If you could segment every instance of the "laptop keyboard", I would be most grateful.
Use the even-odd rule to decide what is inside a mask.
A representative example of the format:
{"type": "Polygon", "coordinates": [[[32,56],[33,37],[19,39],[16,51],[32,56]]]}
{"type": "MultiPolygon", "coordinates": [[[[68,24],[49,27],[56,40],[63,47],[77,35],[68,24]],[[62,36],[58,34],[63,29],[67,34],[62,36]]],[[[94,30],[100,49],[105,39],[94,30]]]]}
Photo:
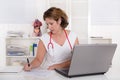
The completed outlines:
{"type": "Polygon", "coordinates": [[[62,70],[63,72],[68,74],[69,69],[65,69],[67,70],[62,70]]]}
{"type": "Polygon", "coordinates": [[[63,68],[61,69],[58,70],[64,73],[67,74],[68,74],[69,70],[69,68],[63,68]]]}

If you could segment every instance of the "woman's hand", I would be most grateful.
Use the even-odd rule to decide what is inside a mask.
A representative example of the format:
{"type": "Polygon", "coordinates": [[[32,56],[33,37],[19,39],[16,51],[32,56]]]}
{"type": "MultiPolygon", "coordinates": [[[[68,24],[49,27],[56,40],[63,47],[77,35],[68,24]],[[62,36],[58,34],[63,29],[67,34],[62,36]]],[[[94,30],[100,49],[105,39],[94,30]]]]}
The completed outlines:
{"type": "Polygon", "coordinates": [[[48,67],[48,70],[53,70],[57,68],[60,68],[60,65],[59,64],[55,64],[53,65],[48,67]]]}
{"type": "Polygon", "coordinates": [[[64,63],[56,64],[49,66],[48,70],[52,70],[60,68],[68,68],[70,66],[71,60],[67,60],[69,61],[62,62],[64,63]]]}
{"type": "Polygon", "coordinates": [[[29,67],[28,64],[25,64],[24,68],[22,69],[25,71],[31,71],[32,67],[31,64],[29,67]]]}

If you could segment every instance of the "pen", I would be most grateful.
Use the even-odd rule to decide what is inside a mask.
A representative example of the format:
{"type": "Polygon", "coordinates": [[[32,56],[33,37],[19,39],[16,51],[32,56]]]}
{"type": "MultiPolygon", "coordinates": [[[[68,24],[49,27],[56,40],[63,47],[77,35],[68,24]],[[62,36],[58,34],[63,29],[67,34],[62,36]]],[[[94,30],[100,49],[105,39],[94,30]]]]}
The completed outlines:
{"type": "Polygon", "coordinates": [[[27,57],[28,68],[30,65],[30,63],[28,58],[27,57]]]}

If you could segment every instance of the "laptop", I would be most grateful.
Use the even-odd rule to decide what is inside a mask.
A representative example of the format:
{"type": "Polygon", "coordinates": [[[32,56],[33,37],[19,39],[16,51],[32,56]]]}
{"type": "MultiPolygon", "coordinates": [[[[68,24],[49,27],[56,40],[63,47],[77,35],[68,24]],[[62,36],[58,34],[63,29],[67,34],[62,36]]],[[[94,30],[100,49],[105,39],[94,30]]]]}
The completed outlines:
{"type": "Polygon", "coordinates": [[[76,45],[73,50],[72,55],[73,53],[72,57],[70,67],[66,69],[56,69],[54,70],[61,74],[67,77],[83,76],[88,75],[102,74],[106,73],[109,69],[109,68],[112,64],[112,59],[114,55],[117,45],[118,44],[79,44],[81,45],[76,45]]]}

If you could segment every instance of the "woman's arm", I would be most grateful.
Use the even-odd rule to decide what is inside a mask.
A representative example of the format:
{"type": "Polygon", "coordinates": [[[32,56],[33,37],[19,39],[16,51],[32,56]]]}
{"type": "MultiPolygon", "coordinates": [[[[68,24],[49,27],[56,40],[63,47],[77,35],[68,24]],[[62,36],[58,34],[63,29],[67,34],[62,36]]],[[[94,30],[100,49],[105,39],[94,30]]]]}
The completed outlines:
{"type": "Polygon", "coordinates": [[[68,68],[70,65],[71,60],[69,60],[62,63],[58,64],[55,64],[51,66],[49,66],[48,70],[52,70],[62,68],[68,68]]]}
{"type": "Polygon", "coordinates": [[[42,41],[40,40],[38,44],[37,53],[36,57],[35,58],[30,64],[30,65],[29,67],[27,63],[24,67],[25,72],[26,71],[30,71],[32,69],[40,66],[43,60],[46,53],[46,50],[44,45],[42,41]]]}

